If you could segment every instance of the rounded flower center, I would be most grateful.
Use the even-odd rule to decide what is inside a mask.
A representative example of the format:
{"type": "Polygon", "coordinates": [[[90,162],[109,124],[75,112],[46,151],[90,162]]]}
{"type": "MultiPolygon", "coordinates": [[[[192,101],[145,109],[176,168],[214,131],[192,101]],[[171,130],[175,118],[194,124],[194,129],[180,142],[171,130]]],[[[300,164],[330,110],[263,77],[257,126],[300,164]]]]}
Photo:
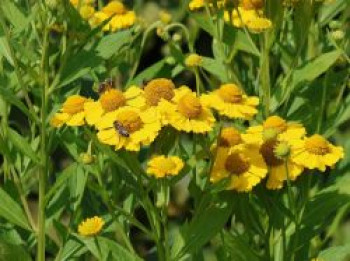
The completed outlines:
{"type": "Polygon", "coordinates": [[[82,97],[78,95],[74,95],[69,97],[68,97],[66,101],[64,103],[62,107],[62,112],[70,114],[75,114],[83,111],[84,109],[84,103],[86,102],[86,98],[82,97]]]}
{"type": "Polygon", "coordinates": [[[103,93],[100,97],[100,102],[102,107],[106,112],[110,112],[115,110],[125,105],[126,104],[126,100],[122,92],[118,90],[114,89],[112,89],[103,93]]]}
{"type": "Polygon", "coordinates": [[[312,136],[305,141],[305,147],[308,152],[317,155],[324,155],[329,153],[330,151],[330,147],[328,141],[320,135],[316,134],[312,136]]]}
{"type": "Polygon", "coordinates": [[[146,100],[147,104],[151,106],[156,106],[162,98],[166,100],[170,101],[175,95],[174,91],[175,87],[174,83],[171,80],[163,78],[159,78],[161,79],[155,79],[151,81],[146,85],[144,89],[144,93],[146,100]]]}
{"type": "Polygon", "coordinates": [[[202,111],[202,106],[199,99],[195,96],[191,94],[186,94],[179,100],[178,105],[178,109],[181,114],[190,119],[193,119],[199,117],[202,111]]]}
{"type": "Polygon", "coordinates": [[[260,152],[263,157],[265,161],[268,166],[278,166],[282,164],[283,164],[283,160],[280,159],[276,157],[275,152],[274,152],[276,147],[278,144],[279,143],[275,140],[268,140],[262,144],[260,148],[260,152]]]}
{"type": "Polygon", "coordinates": [[[132,133],[142,128],[143,124],[143,123],[138,113],[137,113],[133,111],[124,111],[124,112],[118,115],[116,120],[117,120],[120,125],[128,131],[128,133],[132,133]]]}
{"type": "Polygon", "coordinates": [[[231,127],[226,127],[228,128],[224,128],[221,132],[221,136],[219,140],[219,145],[222,146],[227,147],[231,147],[239,144],[242,143],[241,135],[240,134],[235,128],[231,127]]]}
{"type": "Polygon", "coordinates": [[[256,9],[260,9],[264,7],[264,1],[262,0],[243,0],[242,3],[243,8],[247,10],[256,9]]]}
{"type": "Polygon", "coordinates": [[[278,131],[278,133],[281,133],[287,130],[287,123],[285,120],[278,116],[271,116],[267,118],[263,124],[264,129],[274,129],[278,131]]]}
{"type": "Polygon", "coordinates": [[[217,92],[221,99],[222,99],[226,102],[231,103],[239,103],[242,101],[243,93],[243,92],[237,85],[233,84],[223,84],[217,91],[217,92]]]}
{"type": "Polygon", "coordinates": [[[176,168],[176,164],[170,159],[166,158],[159,160],[158,164],[159,169],[163,170],[165,172],[169,172],[176,168]]]}
{"type": "Polygon", "coordinates": [[[241,175],[247,171],[249,170],[250,164],[249,160],[243,155],[239,153],[234,153],[230,155],[229,155],[226,160],[225,165],[226,170],[233,174],[238,176],[241,175]]]}

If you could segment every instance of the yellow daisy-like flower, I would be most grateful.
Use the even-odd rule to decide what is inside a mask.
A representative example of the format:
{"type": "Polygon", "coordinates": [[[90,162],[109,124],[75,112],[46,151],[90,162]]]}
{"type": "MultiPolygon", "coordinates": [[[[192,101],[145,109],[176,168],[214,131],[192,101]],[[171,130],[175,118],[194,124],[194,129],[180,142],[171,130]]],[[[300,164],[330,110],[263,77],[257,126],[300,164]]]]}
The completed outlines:
{"type": "Polygon", "coordinates": [[[158,115],[162,120],[162,124],[165,124],[164,116],[160,109],[158,105],[161,100],[171,101],[175,96],[175,85],[172,80],[164,78],[158,78],[152,80],[147,83],[143,89],[134,86],[134,88],[138,88],[139,92],[139,95],[130,101],[129,105],[133,107],[139,108],[146,111],[149,107],[155,109],[158,115]]]}
{"type": "Polygon", "coordinates": [[[150,108],[144,111],[140,111],[139,109],[131,107],[123,107],[118,110],[106,113],[96,125],[97,129],[99,130],[97,136],[100,142],[109,145],[115,146],[116,151],[122,148],[131,151],[139,151],[142,145],[146,146],[152,143],[157,136],[161,128],[160,120],[154,108],[150,108]]]}
{"type": "Polygon", "coordinates": [[[85,103],[89,102],[92,100],[78,95],[73,95],[67,98],[67,99],[62,106],[62,107],[59,112],[54,115],[50,122],[53,127],[60,127],[64,125],[62,124],[65,124],[69,126],[81,126],[85,124],[85,116],[84,107],[85,103]]]}
{"type": "Polygon", "coordinates": [[[140,95],[141,91],[138,87],[133,86],[129,88],[124,92],[113,88],[107,90],[101,94],[98,101],[92,101],[84,103],[84,108],[86,116],[86,120],[89,125],[95,125],[101,118],[105,113],[112,112],[124,106],[129,106],[135,103],[134,102],[133,99],[137,98],[138,95],[140,95]]]}
{"type": "Polygon", "coordinates": [[[95,216],[96,217],[88,218],[79,224],[78,229],[78,233],[83,236],[93,236],[99,233],[102,229],[105,223],[103,219],[101,217],[95,216]]]}
{"type": "Polygon", "coordinates": [[[220,137],[218,141],[218,145],[221,147],[225,147],[230,148],[232,147],[243,143],[243,141],[240,133],[236,128],[232,127],[226,127],[221,130],[221,132],[220,137]]]}
{"type": "Polygon", "coordinates": [[[178,175],[181,170],[183,169],[184,165],[183,161],[179,157],[175,156],[171,156],[167,157],[167,156],[162,155],[160,156],[156,156],[154,157],[148,162],[147,167],[147,174],[152,175],[157,178],[163,178],[167,176],[174,176],[178,175]]]}
{"type": "Polygon", "coordinates": [[[136,21],[136,17],[135,12],[127,9],[122,2],[114,0],[110,2],[98,12],[93,15],[89,21],[89,22],[92,27],[96,27],[108,19],[111,19],[103,28],[104,31],[112,31],[112,32],[131,27],[136,21]]]}
{"type": "Polygon", "coordinates": [[[236,118],[246,119],[248,120],[252,119],[254,115],[256,115],[258,111],[257,111],[256,107],[259,103],[259,99],[257,97],[253,96],[250,97],[245,94],[241,88],[234,84],[230,83],[221,85],[219,89],[216,90],[211,93],[204,95],[203,94],[201,98],[204,104],[216,110],[219,114],[233,119],[236,118]]]}
{"type": "Polygon", "coordinates": [[[245,142],[251,144],[255,144],[260,145],[266,140],[274,139],[278,137],[279,141],[286,141],[288,142],[295,139],[299,139],[303,137],[306,133],[305,128],[300,124],[292,122],[288,122],[278,116],[271,116],[266,119],[262,125],[254,126],[248,128],[245,134],[242,134],[242,137],[245,142]]]}
{"type": "Polygon", "coordinates": [[[159,17],[160,21],[164,24],[168,24],[170,23],[172,19],[172,15],[168,12],[165,10],[161,10],[159,13],[159,17]]]}
{"type": "Polygon", "coordinates": [[[159,107],[161,112],[164,117],[163,120],[165,124],[169,124],[176,129],[180,131],[199,133],[205,133],[211,131],[215,122],[215,118],[209,108],[204,105],[194,92],[193,92],[186,86],[182,86],[176,90],[174,98],[170,101],[163,99],[159,102],[159,107]]]}
{"type": "MultiPolygon", "coordinates": [[[[268,166],[269,172],[267,183],[266,185],[268,189],[281,189],[284,183],[288,178],[293,181],[304,171],[304,167],[294,163],[289,157],[284,157],[284,159],[277,157],[277,153],[276,150],[281,143],[281,142],[276,139],[272,139],[264,142],[261,146],[259,150],[264,159],[267,166],[268,166]],[[287,174],[286,164],[288,169],[288,173],[287,174]]],[[[283,144],[281,145],[290,146],[287,144],[283,144]]]]}
{"type": "Polygon", "coordinates": [[[225,178],[229,178],[229,182],[228,189],[232,189],[241,192],[247,192],[251,191],[253,187],[260,183],[267,173],[267,168],[263,158],[260,154],[258,146],[248,145],[239,145],[231,149],[223,147],[218,147],[217,152],[210,179],[214,183],[219,181],[225,178]]]}
{"type": "Polygon", "coordinates": [[[185,65],[188,67],[196,67],[201,65],[202,61],[202,57],[199,55],[194,53],[189,55],[188,55],[186,59],[185,60],[185,65]]]}
{"type": "Polygon", "coordinates": [[[344,158],[344,152],[343,148],[339,146],[335,146],[330,143],[323,137],[320,135],[316,134],[312,136],[305,138],[302,140],[291,140],[292,148],[292,152],[291,157],[292,161],[306,168],[311,169],[318,169],[323,172],[326,170],[326,167],[333,167],[340,159],[344,158]]]}
{"type": "MultiPolygon", "coordinates": [[[[194,11],[205,7],[206,2],[208,2],[209,6],[209,7],[213,7],[213,0],[191,0],[191,2],[189,4],[189,9],[192,11],[194,11]]],[[[218,0],[220,1],[216,1],[216,5],[220,8],[223,8],[225,6],[226,2],[226,0],[218,0]]]]}
{"type": "Polygon", "coordinates": [[[224,18],[226,22],[232,22],[233,26],[240,28],[244,27],[245,26],[251,31],[255,33],[258,33],[266,30],[271,28],[272,26],[272,22],[268,19],[264,17],[263,18],[263,14],[262,10],[254,10],[256,9],[246,10],[246,9],[242,7],[237,7],[239,8],[233,10],[232,12],[226,11],[224,14],[224,18]]]}
{"type": "Polygon", "coordinates": [[[86,20],[90,19],[94,14],[95,13],[95,9],[92,6],[88,5],[84,5],[79,8],[79,12],[82,18],[86,20]]]}

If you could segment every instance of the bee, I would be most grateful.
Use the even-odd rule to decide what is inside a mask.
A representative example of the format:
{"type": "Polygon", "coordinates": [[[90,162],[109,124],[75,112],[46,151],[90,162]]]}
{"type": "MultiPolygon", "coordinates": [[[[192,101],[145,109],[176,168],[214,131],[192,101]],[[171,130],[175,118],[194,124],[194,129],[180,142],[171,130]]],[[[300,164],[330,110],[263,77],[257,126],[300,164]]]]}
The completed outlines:
{"type": "Polygon", "coordinates": [[[121,136],[125,137],[129,137],[130,135],[128,131],[120,122],[116,121],[115,122],[114,120],[113,125],[115,129],[121,136]]]}
{"type": "Polygon", "coordinates": [[[114,82],[112,78],[108,78],[110,79],[107,79],[99,84],[98,89],[98,94],[100,95],[109,90],[113,88],[114,84],[114,82]]]}

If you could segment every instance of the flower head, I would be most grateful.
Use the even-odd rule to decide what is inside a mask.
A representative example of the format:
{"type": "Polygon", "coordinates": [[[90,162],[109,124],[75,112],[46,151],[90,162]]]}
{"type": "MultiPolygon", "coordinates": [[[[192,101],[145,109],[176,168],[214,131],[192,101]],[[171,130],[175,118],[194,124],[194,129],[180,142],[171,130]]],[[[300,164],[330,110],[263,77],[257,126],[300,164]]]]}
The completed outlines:
{"type": "Polygon", "coordinates": [[[184,165],[183,161],[179,157],[175,156],[171,156],[167,157],[168,156],[160,155],[162,156],[157,156],[153,157],[148,163],[147,166],[147,174],[152,175],[157,178],[163,178],[167,176],[174,176],[178,175],[181,170],[182,170],[184,165]]]}
{"type": "Polygon", "coordinates": [[[267,168],[257,146],[247,145],[239,145],[231,149],[223,147],[218,147],[214,164],[210,179],[214,183],[219,181],[225,178],[229,179],[228,189],[232,189],[241,192],[247,192],[251,191],[253,187],[260,183],[260,181],[267,175],[267,168]]]}
{"type": "Polygon", "coordinates": [[[78,229],[78,233],[83,236],[93,236],[99,233],[102,229],[105,223],[103,219],[100,217],[94,216],[96,217],[88,218],[79,224],[78,229]]]}
{"type": "Polygon", "coordinates": [[[245,94],[241,88],[234,84],[230,83],[221,85],[220,88],[208,94],[202,96],[203,103],[212,108],[218,111],[219,114],[227,117],[232,119],[236,118],[247,119],[251,119],[258,112],[256,107],[259,103],[258,98],[253,96],[249,97],[245,94]]]}
{"type": "Polygon", "coordinates": [[[157,136],[161,128],[160,120],[155,110],[151,108],[142,112],[139,109],[131,107],[124,107],[115,111],[107,113],[101,117],[96,126],[99,131],[97,135],[100,142],[109,145],[115,146],[116,150],[123,148],[132,151],[139,151],[142,145],[146,146],[152,143],[157,136]]]}
{"type": "Polygon", "coordinates": [[[221,134],[219,140],[219,146],[223,147],[227,147],[229,148],[243,143],[240,132],[235,128],[233,127],[226,127],[222,129],[221,134]]]}
{"type": "Polygon", "coordinates": [[[321,171],[325,171],[327,167],[333,167],[338,161],[344,157],[344,152],[343,147],[335,146],[328,142],[325,138],[318,134],[313,135],[313,136],[305,138],[301,140],[295,140],[291,141],[292,147],[292,152],[291,157],[292,161],[306,168],[311,169],[318,169],[321,171]]]}
{"type": "Polygon", "coordinates": [[[194,53],[187,56],[187,57],[185,61],[186,66],[189,67],[196,67],[201,65],[202,61],[202,57],[199,55],[194,53]]]}
{"type": "Polygon", "coordinates": [[[81,126],[85,124],[85,116],[84,107],[85,103],[90,102],[91,100],[82,96],[78,95],[73,95],[67,98],[67,99],[62,106],[60,110],[60,112],[56,113],[52,118],[50,122],[53,127],[60,127],[64,124],[68,125],[69,126],[81,126]]]}
{"type": "Polygon", "coordinates": [[[162,99],[159,104],[159,108],[164,116],[164,123],[169,124],[176,129],[180,131],[199,133],[205,133],[212,130],[215,120],[215,119],[211,112],[191,90],[187,86],[183,86],[176,90],[174,98],[170,101],[162,99]]]}
{"type": "Polygon", "coordinates": [[[141,92],[141,90],[137,87],[130,87],[124,92],[113,88],[109,89],[102,93],[97,101],[89,101],[84,104],[84,110],[86,115],[86,119],[87,123],[91,125],[95,125],[101,118],[104,114],[115,111],[125,106],[132,106],[135,104],[134,99],[136,99],[141,92]]]}

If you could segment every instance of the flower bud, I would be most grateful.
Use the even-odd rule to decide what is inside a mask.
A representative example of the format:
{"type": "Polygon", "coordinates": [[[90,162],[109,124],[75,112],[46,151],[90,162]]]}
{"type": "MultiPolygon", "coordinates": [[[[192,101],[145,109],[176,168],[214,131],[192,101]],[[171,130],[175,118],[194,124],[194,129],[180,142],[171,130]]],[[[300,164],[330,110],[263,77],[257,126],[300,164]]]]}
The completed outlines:
{"type": "Polygon", "coordinates": [[[277,144],[274,150],[274,153],[277,158],[283,159],[287,158],[290,154],[290,149],[291,151],[290,145],[286,142],[281,142],[277,144]]]}

